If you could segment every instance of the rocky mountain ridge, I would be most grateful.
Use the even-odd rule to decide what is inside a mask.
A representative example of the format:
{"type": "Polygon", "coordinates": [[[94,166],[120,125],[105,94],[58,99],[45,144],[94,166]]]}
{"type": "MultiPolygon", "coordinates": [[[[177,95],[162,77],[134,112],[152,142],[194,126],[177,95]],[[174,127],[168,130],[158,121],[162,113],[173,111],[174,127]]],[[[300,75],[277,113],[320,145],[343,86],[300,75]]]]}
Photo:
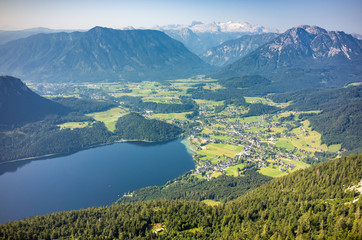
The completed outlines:
{"type": "Polygon", "coordinates": [[[204,52],[209,49],[217,46],[221,44],[226,41],[239,38],[244,35],[249,35],[266,33],[273,32],[279,32],[275,29],[268,29],[264,27],[258,25],[254,25],[246,22],[235,22],[231,21],[225,22],[220,22],[204,23],[195,21],[189,25],[176,25],[156,26],[153,28],[164,32],[173,38],[177,40],[182,42],[185,46],[193,52],[200,56],[204,52]]]}
{"type": "Polygon", "coordinates": [[[280,34],[274,33],[262,33],[264,34],[250,35],[246,35],[234,40],[230,40],[225,42],[218,46],[210,49],[205,52],[200,56],[202,60],[212,65],[218,66],[222,67],[232,63],[244,56],[253,51],[259,47],[272,40],[280,34]]]}
{"type": "Polygon", "coordinates": [[[226,66],[218,72],[212,75],[212,77],[224,79],[241,76],[258,74],[273,80],[274,84],[290,90],[311,87],[325,88],[326,87],[340,87],[352,82],[358,82],[362,81],[362,41],[357,39],[350,35],[343,32],[329,31],[316,26],[303,25],[288,30],[271,41],[232,64],[226,66]]]}

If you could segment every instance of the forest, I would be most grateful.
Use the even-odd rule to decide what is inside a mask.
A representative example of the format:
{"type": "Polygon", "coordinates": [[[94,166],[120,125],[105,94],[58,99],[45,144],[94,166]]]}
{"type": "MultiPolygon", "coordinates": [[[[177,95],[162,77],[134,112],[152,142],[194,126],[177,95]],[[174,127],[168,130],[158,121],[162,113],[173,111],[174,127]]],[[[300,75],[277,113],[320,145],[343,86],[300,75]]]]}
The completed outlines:
{"type": "Polygon", "coordinates": [[[165,103],[147,102],[143,101],[140,97],[124,96],[117,98],[117,100],[122,102],[123,106],[128,108],[132,111],[141,112],[146,111],[144,110],[152,111],[155,113],[174,113],[187,112],[192,111],[197,109],[197,105],[191,98],[187,97],[184,96],[180,97],[181,103],[165,103]]]}
{"type": "Polygon", "coordinates": [[[162,200],[122,204],[117,204],[107,207],[101,207],[37,216],[6,224],[0,226],[0,239],[159,239],[362,239],[362,218],[361,213],[362,201],[359,192],[352,186],[357,186],[361,179],[362,173],[362,154],[356,154],[315,165],[307,169],[297,171],[286,176],[272,180],[258,188],[241,196],[235,200],[212,207],[198,201],[162,200]],[[159,233],[155,233],[156,228],[160,228],[159,233]]]}
{"type": "Polygon", "coordinates": [[[178,127],[162,121],[146,119],[138,113],[132,112],[119,118],[116,124],[116,130],[115,132],[119,138],[123,139],[132,140],[144,141],[159,142],[171,140],[176,138],[182,133],[182,129],[178,127]]]}
{"type": "Polygon", "coordinates": [[[176,179],[170,181],[163,186],[152,186],[139,189],[133,192],[129,195],[123,197],[116,202],[121,203],[128,203],[140,201],[159,200],[163,200],[167,199],[171,200],[195,200],[200,201],[209,199],[214,201],[227,202],[235,199],[246,192],[256,188],[271,180],[272,178],[258,173],[253,169],[247,169],[242,176],[235,177],[233,176],[222,175],[216,178],[212,178],[208,181],[204,179],[200,179],[193,176],[189,173],[184,174],[176,179]]]}

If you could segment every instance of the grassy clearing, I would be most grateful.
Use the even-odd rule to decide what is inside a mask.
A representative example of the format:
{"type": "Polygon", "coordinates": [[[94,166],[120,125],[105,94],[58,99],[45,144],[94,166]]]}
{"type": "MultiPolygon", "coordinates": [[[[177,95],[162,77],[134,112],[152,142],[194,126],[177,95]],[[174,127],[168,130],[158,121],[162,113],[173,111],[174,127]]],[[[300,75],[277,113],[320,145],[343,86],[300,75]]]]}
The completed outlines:
{"type": "Polygon", "coordinates": [[[244,97],[246,102],[249,103],[260,103],[267,104],[270,102],[264,98],[260,97],[244,97]]]}
{"type": "Polygon", "coordinates": [[[280,169],[270,167],[267,167],[263,168],[257,171],[260,173],[267,176],[274,177],[278,177],[282,176],[287,175],[287,173],[279,170],[280,169]]]}
{"type": "Polygon", "coordinates": [[[288,128],[283,127],[275,128],[277,127],[274,127],[270,128],[270,129],[274,135],[276,133],[281,133],[288,128]]]}
{"type": "Polygon", "coordinates": [[[103,112],[98,112],[86,114],[86,115],[91,117],[98,121],[104,122],[106,127],[108,128],[108,130],[113,132],[115,129],[115,125],[119,117],[120,117],[128,113],[124,108],[120,107],[117,107],[113,108],[103,112]]]}
{"type": "Polygon", "coordinates": [[[195,176],[196,178],[200,179],[204,179],[204,177],[200,174],[199,174],[195,176]]]}
{"type": "Polygon", "coordinates": [[[202,132],[204,134],[209,134],[213,133],[213,130],[209,128],[205,127],[202,132]]]}
{"type": "Polygon", "coordinates": [[[317,151],[326,151],[329,149],[328,148],[325,144],[321,144],[321,134],[315,131],[312,131],[310,125],[310,121],[306,120],[302,122],[303,124],[303,129],[299,128],[293,129],[292,132],[293,133],[297,135],[297,138],[293,138],[292,140],[292,144],[298,148],[302,149],[306,151],[313,152],[313,153],[317,151]]]}
{"type": "Polygon", "coordinates": [[[210,206],[217,206],[221,204],[221,202],[209,199],[205,199],[207,200],[203,200],[202,202],[210,206]]]}
{"type": "Polygon", "coordinates": [[[260,116],[250,116],[252,117],[247,117],[239,119],[239,122],[242,123],[246,123],[259,122],[260,118],[260,116]]]}
{"type": "Polygon", "coordinates": [[[223,173],[214,171],[211,175],[212,178],[216,178],[222,175],[222,174],[223,173]]]}
{"type": "Polygon", "coordinates": [[[147,96],[149,97],[144,97],[141,99],[145,102],[149,102],[164,103],[181,103],[180,99],[177,97],[171,97],[173,96],[167,97],[153,97],[147,96]]]}
{"type": "Polygon", "coordinates": [[[89,122],[66,122],[68,123],[65,123],[61,124],[56,126],[58,126],[62,129],[66,129],[67,128],[72,130],[76,128],[83,128],[89,126],[89,122]]]}
{"type": "Polygon", "coordinates": [[[294,145],[288,140],[284,139],[280,139],[275,145],[276,147],[283,148],[287,149],[292,150],[294,149],[294,145]]]}
{"type": "Polygon", "coordinates": [[[310,165],[304,162],[300,161],[293,160],[289,159],[281,159],[281,161],[287,164],[294,164],[296,167],[291,171],[295,171],[299,169],[303,169],[310,166],[310,165]]]}
{"type": "Polygon", "coordinates": [[[286,111],[288,112],[283,112],[277,115],[277,120],[278,120],[283,117],[288,117],[292,114],[295,114],[295,112],[291,111],[286,111]]]}
{"type": "Polygon", "coordinates": [[[256,133],[259,131],[265,131],[265,128],[259,127],[252,127],[252,128],[245,130],[245,132],[249,132],[256,133]]]}
{"type": "Polygon", "coordinates": [[[211,82],[213,83],[208,83],[202,88],[210,90],[224,89],[225,88],[220,85],[216,83],[211,82]]]}
{"type": "Polygon", "coordinates": [[[215,101],[200,99],[195,99],[195,102],[198,104],[202,104],[208,106],[214,106],[223,105],[223,101],[215,101]]]}
{"type": "Polygon", "coordinates": [[[328,146],[328,151],[331,152],[335,153],[339,151],[341,148],[341,144],[336,144],[328,146]]]}
{"type": "Polygon", "coordinates": [[[230,167],[225,170],[226,174],[226,175],[235,176],[235,177],[239,176],[239,172],[238,169],[242,169],[246,166],[243,164],[237,164],[239,165],[235,165],[230,167]]]}
{"type": "MultiPolygon", "coordinates": [[[[234,138],[230,136],[216,135],[210,135],[211,138],[221,140],[230,140],[234,138]]],[[[204,131],[201,133],[206,133],[204,131]]]]}
{"type": "Polygon", "coordinates": [[[214,163],[216,163],[220,160],[216,157],[220,157],[224,156],[233,158],[236,154],[244,149],[243,146],[238,146],[226,144],[218,144],[212,143],[202,147],[204,148],[197,153],[201,155],[205,155],[207,156],[203,158],[209,159],[214,163]]]}
{"type": "Polygon", "coordinates": [[[200,228],[191,228],[193,229],[184,230],[192,233],[195,233],[201,231],[200,228]]]}

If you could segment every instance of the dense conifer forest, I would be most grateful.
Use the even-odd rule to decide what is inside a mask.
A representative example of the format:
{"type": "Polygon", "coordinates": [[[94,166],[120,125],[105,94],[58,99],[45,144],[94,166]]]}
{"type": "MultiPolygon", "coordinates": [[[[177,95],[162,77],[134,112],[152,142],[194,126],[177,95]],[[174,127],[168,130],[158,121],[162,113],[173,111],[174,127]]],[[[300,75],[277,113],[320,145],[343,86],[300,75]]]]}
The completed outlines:
{"type": "Polygon", "coordinates": [[[157,120],[149,120],[136,113],[132,112],[123,117],[119,118],[116,124],[116,135],[122,139],[135,140],[140,140],[156,142],[160,142],[169,140],[177,138],[182,132],[182,129],[176,126],[157,120]]]}
{"type": "Polygon", "coordinates": [[[174,180],[169,181],[165,186],[152,186],[140,189],[135,191],[131,194],[125,196],[118,200],[118,203],[127,203],[140,201],[157,200],[167,199],[178,200],[195,200],[199,201],[206,200],[212,200],[224,202],[230,201],[235,199],[246,192],[256,188],[271,180],[272,178],[258,173],[253,169],[249,169],[245,171],[243,176],[238,176],[238,177],[223,175],[217,178],[212,178],[208,181],[204,179],[199,179],[193,176],[189,172],[183,175],[174,180]]]}
{"type": "Polygon", "coordinates": [[[356,190],[356,185],[361,184],[362,170],[362,155],[358,154],[333,160],[310,167],[273,180],[233,201],[213,207],[197,201],[162,200],[113,205],[108,207],[100,207],[45,215],[5,224],[0,227],[0,239],[171,239],[362,239],[361,193],[356,190]],[[161,232],[156,234],[156,228],[161,232]]]}

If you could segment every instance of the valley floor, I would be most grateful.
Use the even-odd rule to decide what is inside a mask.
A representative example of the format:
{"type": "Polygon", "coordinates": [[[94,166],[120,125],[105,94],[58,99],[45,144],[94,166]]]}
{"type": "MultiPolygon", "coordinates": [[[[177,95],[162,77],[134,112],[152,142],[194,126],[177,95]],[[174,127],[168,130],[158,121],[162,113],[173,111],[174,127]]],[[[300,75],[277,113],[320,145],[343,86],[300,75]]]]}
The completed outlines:
{"type": "MultiPolygon", "coordinates": [[[[198,107],[198,115],[192,118],[188,117],[192,112],[181,112],[157,113],[146,108],[141,110],[141,114],[150,119],[158,119],[178,126],[185,130],[187,147],[192,152],[196,167],[192,174],[201,179],[210,179],[224,174],[232,176],[242,176],[245,169],[255,166],[259,169],[259,173],[273,177],[279,177],[299,169],[305,168],[316,162],[340,155],[343,151],[340,144],[328,146],[321,143],[321,135],[312,129],[308,120],[298,117],[301,115],[312,112],[295,112],[284,110],[288,103],[275,103],[268,98],[254,97],[245,97],[247,103],[253,104],[258,103],[280,108],[279,112],[245,117],[249,107],[233,105],[224,105],[224,101],[215,101],[200,99],[194,99],[198,107]]],[[[161,83],[157,82],[121,83],[99,83],[79,84],[69,88],[51,85],[42,87],[42,93],[48,97],[59,96],[59,92],[69,89],[60,96],[64,97],[73,96],[89,98],[99,100],[112,100],[124,97],[137,97],[144,102],[148,102],[168,104],[181,104],[181,98],[192,96],[186,91],[201,85],[204,89],[213,90],[224,88],[214,80],[197,77],[198,78],[173,80],[161,83]]],[[[123,101],[119,101],[119,105],[107,111],[86,114],[97,121],[104,122],[109,131],[114,131],[117,119],[131,111],[125,106],[123,101]]],[[[62,128],[76,129],[88,126],[90,122],[69,122],[58,125],[62,128]]],[[[37,85],[32,85],[33,89],[37,89],[37,85]]]]}

